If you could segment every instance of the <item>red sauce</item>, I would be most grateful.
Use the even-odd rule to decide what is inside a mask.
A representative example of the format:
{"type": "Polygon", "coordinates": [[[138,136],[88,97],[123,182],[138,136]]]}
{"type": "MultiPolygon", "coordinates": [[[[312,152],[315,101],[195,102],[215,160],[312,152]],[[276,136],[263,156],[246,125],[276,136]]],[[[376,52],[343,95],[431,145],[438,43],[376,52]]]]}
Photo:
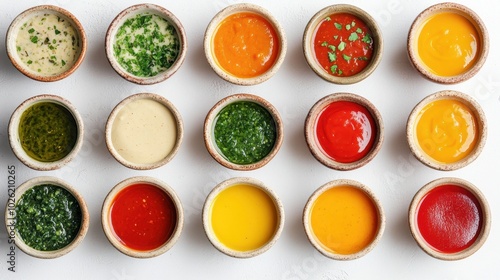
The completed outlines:
{"type": "Polygon", "coordinates": [[[481,207],[476,197],[468,190],[459,186],[453,185],[443,185],[434,189],[424,196],[419,206],[417,213],[417,220],[419,231],[428,244],[436,250],[445,253],[455,253],[466,249],[474,243],[478,236],[482,226],[482,214],[481,207]]]}
{"type": "Polygon", "coordinates": [[[325,71],[334,76],[352,76],[362,71],[370,62],[372,58],[373,48],[373,39],[370,30],[364,22],[356,16],[346,13],[341,13],[337,14],[333,14],[325,18],[319,25],[313,43],[316,59],[325,71]]]}
{"type": "Polygon", "coordinates": [[[339,101],[330,103],[319,115],[316,127],[316,135],[320,145],[324,152],[335,161],[343,163],[350,163],[361,159],[370,151],[373,145],[376,133],[376,128],[373,117],[365,107],[354,102],[344,101],[339,101]]]}
{"type": "Polygon", "coordinates": [[[176,210],[172,200],[163,190],[153,185],[140,183],[129,186],[120,191],[116,196],[111,206],[111,223],[116,237],[126,246],[132,249],[140,251],[145,251],[154,250],[169,240],[174,230],[177,218],[176,210]]]}

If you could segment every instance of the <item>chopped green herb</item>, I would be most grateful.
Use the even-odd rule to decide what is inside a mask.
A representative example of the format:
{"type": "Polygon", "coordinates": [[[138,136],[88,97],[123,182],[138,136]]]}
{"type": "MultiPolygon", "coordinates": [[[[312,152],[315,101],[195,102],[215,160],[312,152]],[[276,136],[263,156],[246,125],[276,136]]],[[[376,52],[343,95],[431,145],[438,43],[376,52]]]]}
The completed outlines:
{"type": "Polygon", "coordinates": [[[30,40],[31,42],[36,44],[38,41],[38,37],[37,36],[34,36],[30,37],[30,40]]]}
{"type": "Polygon", "coordinates": [[[351,60],[351,56],[349,56],[345,54],[343,54],[343,59],[347,61],[350,61],[351,60]]]}
{"type": "Polygon", "coordinates": [[[341,75],[343,74],[343,71],[342,70],[338,70],[338,74],[341,75]]]}
{"type": "Polygon", "coordinates": [[[35,32],[34,28],[32,28],[28,30],[28,34],[29,32],[30,34],[35,32]]]}
{"type": "Polygon", "coordinates": [[[357,33],[361,34],[362,33],[362,29],[361,28],[357,28],[356,31],[357,33]]]}
{"type": "Polygon", "coordinates": [[[336,51],[336,47],[333,45],[329,45],[328,48],[332,50],[334,53],[336,51]]]}
{"type": "Polygon", "coordinates": [[[351,29],[351,25],[349,24],[346,25],[346,30],[350,30],[351,29]]]}
{"type": "Polygon", "coordinates": [[[331,21],[331,19],[328,15],[325,19],[327,21],[331,21]]]}
{"type": "Polygon", "coordinates": [[[333,36],[336,41],[338,39],[338,35],[335,35],[333,36]]]}
{"type": "Polygon", "coordinates": [[[32,60],[28,60],[27,63],[28,64],[32,64],[32,60]]]}
{"type": "Polygon", "coordinates": [[[335,22],[334,24],[337,29],[340,30],[342,29],[342,24],[335,22]]]}
{"type": "Polygon", "coordinates": [[[349,37],[348,40],[352,42],[357,41],[355,40],[359,39],[359,37],[357,33],[353,32],[352,32],[349,37]]]}
{"type": "Polygon", "coordinates": [[[335,74],[337,72],[338,66],[339,65],[332,65],[330,68],[331,72],[335,74]]]}
{"type": "Polygon", "coordinates": [[[335,53],[329,52],[328,51],[328,55],[330,62],[333,62],[337,60],[337,55],[335,53]]]}
{"type": "Polygon", "coordinates": [[[367,34],[362,38],[362,42],[368,43],[368,44],[372,42],[372,39],[370,35],[368,34],[367,34]]]}
{"type": "Polygon", "coordinates": [[[346,45],[346,43],[344,42],[340,42],[338,46],[338,50],[343,51],[345,49],[346,45]]]}
{"type": "Polygon", "coordinates": [[[352,21],[351,25],[352,25],[353,28],[356,24],[355,21],[352,21]]]}
{"type": "Polygon", "coordinates": [[[361,57],[356,58],[359,60],[367,61],[369,59],[365,56],[361,56],[361,57]]]}
{"type": "Polygon", "coordinates": [[[323,47],[324,47],[328,46],[328,42],[324,41],[321,45],[323,47]]]}

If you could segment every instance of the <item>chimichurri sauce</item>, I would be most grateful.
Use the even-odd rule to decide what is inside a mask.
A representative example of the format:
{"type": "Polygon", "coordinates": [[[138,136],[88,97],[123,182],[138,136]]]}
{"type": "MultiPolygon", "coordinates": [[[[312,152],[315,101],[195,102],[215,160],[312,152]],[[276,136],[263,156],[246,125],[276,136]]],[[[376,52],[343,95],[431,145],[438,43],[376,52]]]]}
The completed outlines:
{"type": "Polygon", "coordinates": [[[215,141],[218,148],[226,159],[235,164],[251,164],[259,161],[269,154],[275,144],[276,136],[276,126],[273,118],[268,111],[257,103],[245,101],[240,101],[229,104],[221,110],[217,116],[214,131],[215,141]]]}
{"type": "Polygon", "coordinates": [[[16,229],[19,235],[26,245],[41,251],[51,251],[60,249],[71,243],[78,233],[81,225],[81,211],[79,203],[70,192],[58,186],[50,184],[43,184],[34,187],[25,192],[21,197],[16,205],[16,229]]]}

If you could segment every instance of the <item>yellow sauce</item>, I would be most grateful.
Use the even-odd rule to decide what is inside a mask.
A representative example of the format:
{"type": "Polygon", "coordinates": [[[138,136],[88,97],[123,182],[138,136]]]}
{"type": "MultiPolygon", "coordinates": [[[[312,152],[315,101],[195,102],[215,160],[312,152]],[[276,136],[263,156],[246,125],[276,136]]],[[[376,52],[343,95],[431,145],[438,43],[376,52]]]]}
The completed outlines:
{"type": "Polygon", "coordinates": [[[481,47],[478,33],[475,27],[468,19],[461,15],[449,12],[443,12],[430,17],[423,25],[418,38],[418,54],[423,63],[427,66],[428,70],[439,76],[454,76],[465,72],[471,68],[476,62],[478,58],[478,52],[481,47]]]}
{"type": "Polygon", "coordinates": [[[327,250],[333,253],[346,255],[356,253],[367,247],[374,239],[377,233],[378,227],[378,212],[372,200],[365,192],[358,188],[346,185],[331,188],[319,195],[312,207],[310,214],[310,224],[317,241],[327,250]]]}
{"type": "Polygon", "coordinates": [[[478,139],[478,134],[477,121],[473,113],[468,106],[457,100],[449,99],[443,99],[432,102],[424,107],[417,118],[416,129],[416,135],[419,145],[424,152],[436,161],[444,163],[454,163],[468,156],[475,147],[478,139]]]}
{"type": "Polygon", "coordinates": [[[278,216],[276,207],[272,199],[266,192],[259,188],[248,184],[237,184],[226,189],[219,193],[214,200],[211,207],[211,222],[214,234],[223,245],[231,249],[238,251],[252,251],[260,248],[269,242],[273,237],[276,231],[278,223],[278,216]]]}

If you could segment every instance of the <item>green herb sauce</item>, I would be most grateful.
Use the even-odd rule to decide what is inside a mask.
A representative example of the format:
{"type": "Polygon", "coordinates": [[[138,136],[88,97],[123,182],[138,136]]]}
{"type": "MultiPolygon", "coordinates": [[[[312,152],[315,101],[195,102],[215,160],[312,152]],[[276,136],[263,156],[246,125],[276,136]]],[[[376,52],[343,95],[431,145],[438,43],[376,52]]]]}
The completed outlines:
{"type": "Polygon", "coordinates": [[[180,46],[178,35],[175,27],[162,17],[154,14],[143,13],[128,19],[119,28],[116,34],[115,41],[113,46],[114,54],[117,59],[119,64],[129,73],[140,77],[152,77],[163,71],[169,69],[176,60],[179,54],[180,46]]]}
{"type": "Polygon", "coordinates": [[[24,151],[31,157],[39,161],[46,162],[51,162],[59,160],[63,158],[70,153],[76,143],[77,137],[77,124],[72,114],[64,107],[58,104],[50,102],[41,102],[33,105],[26,110],[21,116],[19,126],[19,138],[24,151]]]}
{"type": "Polygon", "coordinates": [[[16,228],[17,232],[26,245],[41,251],[51,251],[60,249],[66,246],[74,240],[80,229],[82,215],[79,203],[70,192],[58,186],[50,184],[42,184],[34,187],[26,191],[21,197],[16,205],[16,228]]]}
{"type": "Polygon", "coordinates": [[[274,146],[276,138],[276,126],[273,118],[268,111],[257,103],[245,101],[230,103],[218,113],[214,129],[215,143],[225,158],[231,162],[237,164],[249,164],[257,162],[267,156],[274,146]]]}

